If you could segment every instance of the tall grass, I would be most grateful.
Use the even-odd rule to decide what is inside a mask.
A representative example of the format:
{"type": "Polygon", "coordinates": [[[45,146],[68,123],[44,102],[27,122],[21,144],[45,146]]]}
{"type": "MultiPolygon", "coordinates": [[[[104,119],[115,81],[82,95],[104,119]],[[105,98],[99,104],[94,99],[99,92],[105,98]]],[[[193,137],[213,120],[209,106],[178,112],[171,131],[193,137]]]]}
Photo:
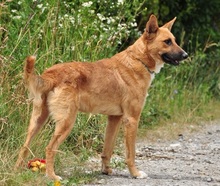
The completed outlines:
{"type": "MultiPolygon", "coordinates": [[[[1,40],[0,47],[0,123],[0,185],[32,185],[34,180],[38,179],[37,185],[50,185],[52,182],[41,180],[41,176],[30,173],[28,170],[18,174],[14,173],[12,168],[18,154],[18,150],[24,142],[31,109],[31,103],[28,97],[22,80],[23,62],[26,57],[31,54],[37,55],[36,69],[41,73],[46,68],[56,63],[75,60],[80,61],[93,61],[112,56],[123,48],[128,38],[138,38],[140,33],[137,29],[137,25],[135,18],[143,8],[141,3],[137,0],[130,2],[117,1],[109,3],[106,1],[94,1],[93,3],[84,1],[59,1],[51,0],[47,1],[39,0],[28,1],[30,0],[10,1],[5,0],[0,5],[0,36],[1,40]]],[[[196,116],[203,118],[207,110],[206,105],[217,98],[219,91],[219,65],[217,65],[219,57],[217,53],[211,53],[207,56],[203,51],[199,50],[191,56],[190,59],[177,68],[166,66],[154,81],[141,118],[141,127],[153,126],[164,121],[177,120],[184,117],[186,122],[190,122],[196,116]],[[212,61],[209,59],[212,54],[212,61]]],[[[78,163],[87,159],[91,153],[97,152],[101,152],[105,125],[105,116],[98,115],[94,117],[83,113],[79,114],[73,131],[61,147],[61,151],[67,152],[68,156],[75,157],[72,152],[78,155],[78,158],[72,158],[78,163]]],[[[49,120],[43,129],[34,141],[31,147],[32,155],[31,153],[30,158],[35,156],[44,158],[44,148],[50,138],[54,128],[54,122],[49,120]]],[[[79,179],[87,180],[75,174],[68,177],[70,182],[65,184],[78,183],[79,179]],[[72,178],[77,176],[78,180],[72,178]]],[[[58,166],[63,163],[62,159],[68,157],[62,154],[58,154],[58,166]]],[[[88,173],[88,179],[92,176],[88,173]]]]}

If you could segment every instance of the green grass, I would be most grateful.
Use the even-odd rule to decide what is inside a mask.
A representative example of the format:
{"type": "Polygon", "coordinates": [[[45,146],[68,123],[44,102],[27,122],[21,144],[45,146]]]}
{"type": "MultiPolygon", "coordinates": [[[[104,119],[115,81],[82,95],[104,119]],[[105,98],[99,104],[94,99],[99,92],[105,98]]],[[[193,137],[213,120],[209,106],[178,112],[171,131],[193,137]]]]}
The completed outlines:
{"type": "MultiPolygon", "coordinates": [[[[9,2],[3,1],[4,6],[0,6],[0,67],[0,147],[0,185],[47,185],[54,185],[51,181],[46,179],[43,175],[34,173],[27,169],[17,173],[12,170],[17,157],[19,149],[22,145],[26,135],[31,109],[31,105],[22,80],[23,70],[23,63],[26,57],[31,54],[37,55],[37,62],[36,67],[39,73],[51,65],[73,60],[84,61],[93,61],[103,58],[110,57],[125,47],[127,39],[134,40],[138,38],[139,33],[135,25],[135,18],[142,10],[140,1],[133,0],[132,7],[130,3],[121,4],[113,3],[110,8],[104,1],[98,6],[95,0],[90,6],[80,1],[68,2],[51,0],[47,1],[37,1],[21,0],[9,2]]],[[[172,122],[188,123],[216,119],[215,111],[219,106],[219,75],[220,71],[219,62],[219,49],[216,45],[213,51],[206,53],[199,48],[195,48],[196,53],[190,55],[189,59],[177,68],[166,65],[161,73],[157,75],[150,90],[141,118],[140,129],[153,128],[162,124],[172,122]]],[[[85,162],[88,158],[101,152],[103,141],[106,117],[101,115],[91,116],[87,114],[79,113],[73,132],[62,145],[60,151],[65,153],[58,153],[56,160],[56,169],[64,178],[63,185],[75,185],[90,182],[99,172],[86,173],[83,167],[87,166],[85,162]],[[64,174],[66,169],[70,170],[68,174],[64,174]]],[[[44,149],[49,140],[54,129],[54,124],[50,119],[32,143],[30,159],[34,157],[45,158],[44,149]]],[[[115,167],[124,167],[123,162],[112,162],[115,167]]],[[[121,148],[117,144],[116,153],[122,155],[121,148]]],[[[119,137],[118,144],[123,142],[119,137]]]]}

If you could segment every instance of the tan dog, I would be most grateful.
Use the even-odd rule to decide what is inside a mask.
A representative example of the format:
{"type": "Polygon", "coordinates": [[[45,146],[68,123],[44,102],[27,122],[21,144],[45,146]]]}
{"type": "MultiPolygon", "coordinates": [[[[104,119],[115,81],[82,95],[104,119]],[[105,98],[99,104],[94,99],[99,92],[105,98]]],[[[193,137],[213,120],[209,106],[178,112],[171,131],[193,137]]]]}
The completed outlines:
{"type": "Polygon", "coordinates": [[[50,114],[56,122],[56,126],[54,134],[49,144],[46,148],[46,161],[47,165],[46,170],[47,176],[56,180],[62,179],[54,173],[54,159],[58,148],[68,135],[73,127],[76,117],[78,111],[96,114],[97,113],[108,115],[108,122],[106,130],[105,139],[102,155],[102,173],[111,175],[112,171],[109,165],[113,150],[115,139],[121,123],[124,125],[124,131],[126,150],[126,162],[131,175],[136,178],[145,178],[147,175],[143,172],[138,170],[135,165],[135,145],[137,129],[140,116],[148,90],[154,77],[154,74],[159,72],[164,63],[168,63],[174,65],[178,65],[180,61],[188,57],[187,53],[176,44],[175,39],[170,30],[176,18],[167,23],[163,27],[158,27],[157,18],[152,14],[147,22],[145,32],[132,46],[108,59],[103,59],[93,63],[75,62],[59,64],[55,65],[48,69],[40,76],[35,74],[34,70],[35,56],[28,56],[24,70],[24,75],[29,91],[33,98],[33,110],[26,140],[20,152],[16,165],[18,167],[24,162],[24,158],[27,156],[30,143],[32,139],[44,124],[50,114]]]}

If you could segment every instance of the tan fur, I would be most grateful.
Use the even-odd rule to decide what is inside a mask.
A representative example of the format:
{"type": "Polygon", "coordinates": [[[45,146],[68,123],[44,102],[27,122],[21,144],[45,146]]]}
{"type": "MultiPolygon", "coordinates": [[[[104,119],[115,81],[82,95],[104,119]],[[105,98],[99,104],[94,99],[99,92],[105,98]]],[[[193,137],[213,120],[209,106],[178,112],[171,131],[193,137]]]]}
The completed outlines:
{"type": "Polygon", "coordinates": [[[56,122],[56,126],[54,134],[49,144],[46,148],[46,157],[47,167],[46,172],[49,177],[56,180],[61,178],[54,173],[54,158],[57,150],[60,145],[66,138],[73,127],[76,117],[78,111],[96,114],[97,113],[108,115],[108,123],[106,129],[105,141],[102,156],[102,173],[111,175],[112,171],[109,165],[114,145],[115,139],[122,122],[124,127],[124,131],[126,150],[126,162],[132,176],[141,178],[147,176],[135,167],[135,146],[136,136],[140,115],[145,102],[146,95],[154,76],[150,71],[158,73],[162,67],[164,63],[160,55],[167,52],[185,52],[175,43],[175,39],[170,31],[175,19],[169,22],[162,27],[158,27],[156,16],[152,15],[147,23],[145,32],[132,46],[108,59],[103,59],[93,63],[74,62],[59,64],[55,65],[48,69],[40,76],[35,74],[34,69],[35,57],[31,56],[27,58],[24,70],[24,77],[30,93],[33,98],[33,110],[25,143],[20,152],[16,165],[17,168],[21,165],[27,155],[29,146],[32,139],[44,124],[50,114],[56,122]],[[168,46],[163,41],[170,37],[173,43],[172,46],[168,46]]]}

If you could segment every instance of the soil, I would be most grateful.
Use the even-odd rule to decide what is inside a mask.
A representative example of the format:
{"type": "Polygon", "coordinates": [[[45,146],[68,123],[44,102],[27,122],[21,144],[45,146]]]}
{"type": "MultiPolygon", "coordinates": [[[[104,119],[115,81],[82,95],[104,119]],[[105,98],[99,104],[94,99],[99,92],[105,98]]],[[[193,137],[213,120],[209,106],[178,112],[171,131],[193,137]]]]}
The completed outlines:
{"type": "MultiPolygon", "coordinates": [[[[138,168],[148,174],[148,178],[144,179],[135,179],[130,177],[126,167],[122,170],[116,170],[112,176],[100,175],[97,177],[93,183],[87,184],[87,186],[97,185],[112,186],[159,186],[220,186],[220,121],[215,121],[208,124],[202,124],[198,125],[196,132],[193,133],[185,131],[182,134],[178,134],[176,140],[163,140],[159,139],[155,142],[151,142],[141,139],[137,144],[136,165],[137,163],[138,168]]],[[[100,160],[98,160],[99,164],[100,160]]]]}

